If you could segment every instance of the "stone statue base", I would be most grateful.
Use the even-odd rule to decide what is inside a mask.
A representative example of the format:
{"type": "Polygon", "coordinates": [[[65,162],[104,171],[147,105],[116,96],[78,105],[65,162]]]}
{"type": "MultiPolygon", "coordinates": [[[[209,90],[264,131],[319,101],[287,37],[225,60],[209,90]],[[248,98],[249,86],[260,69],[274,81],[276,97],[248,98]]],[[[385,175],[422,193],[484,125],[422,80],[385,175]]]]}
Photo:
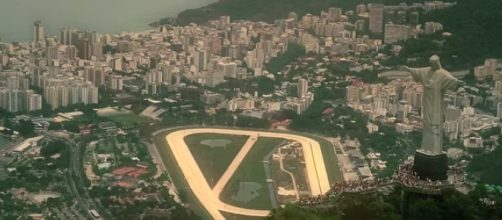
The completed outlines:
{"type": "Polygon", "coordinates": [[[417,150],[414,159],[414,164],[413,169],[422,180],[429,179],[433,181],[438,180],[447,180],[447,175],[448,165],[447,156],[445,153],[437,154],[433,155],[417,150]]]}

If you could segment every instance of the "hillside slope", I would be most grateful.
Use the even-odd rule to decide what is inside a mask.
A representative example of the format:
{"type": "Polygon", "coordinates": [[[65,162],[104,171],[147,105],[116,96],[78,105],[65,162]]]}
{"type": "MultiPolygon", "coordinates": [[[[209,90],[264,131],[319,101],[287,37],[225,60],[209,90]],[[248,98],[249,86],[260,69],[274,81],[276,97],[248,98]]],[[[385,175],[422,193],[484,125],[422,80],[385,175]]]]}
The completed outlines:
{"type": "MultiPolygon", "coordinates": [[[[436,11],[421,16],[421,22],[433,21],[442,23],[445,31],[453,32],[453,36],[448,39],[442,47],[437,47],[431,40],[425,39],[421,41],[410,41],[403,55],[407,57],[418,56],[426,57],[434,53],[438,53],[448,65],[460,68],[470,68],[474,65],[480,65],[485,58],[492,57],[502,58],[502,21],[502,0],[457,0],[458,4],[451,8],[436,11]]],[[[201,24],[224,15],[230,15],[232,20],[247,20],[272,22],[276,19],[285,18],[289,12],[294,11],[300,16],[306,13],[319,14],[321,10],[325,10],[329,7],[340,7],[345,10],[354,10],[357,4],[375,2],[388,4],[398,4],[402,2],[410,4],[414,2],[424,2],[420,0],[221,0],[201,8],[185,10],[178,15],[176,19],[179,25],[185,25],[192,22],[201,24]]]]}
{"type": "Polygon", "coordinates": [[[469,69],[473,65],[480,65],[487,58],[491,57],[502,58],[502,1],[498,0],[459,0],[457,6],[448,9],[436,11],[424,17],[425,21],[436,21],[442,23],[445,30],[454,34],[447,40],[444,48],[441,53],[444,57],[454,57],[453,65],[466,65],[469,69]]]}
{"type": "Polygon", "coordinates": [[[289,12],[294,11],[300,16],[306,13],[319,14],[321,10],[325,10],[329,7],[340,7],[346,10],[354,10],[356,5],[362,3],[375,2],[373,3],[397,4],[403,2],[409,3],[416,2],[421,2],[416,0],[221,0],[217,2],[201,8],[185,10],[178,15],[177,20],[178,24],[185,25],[192,22],[195,23],[203,23],[209,20],[217,18],[223,15],[229,15],[234,20],[247,20],[273,22],[273,20],[280,18],[285,18],[289,12]]]}

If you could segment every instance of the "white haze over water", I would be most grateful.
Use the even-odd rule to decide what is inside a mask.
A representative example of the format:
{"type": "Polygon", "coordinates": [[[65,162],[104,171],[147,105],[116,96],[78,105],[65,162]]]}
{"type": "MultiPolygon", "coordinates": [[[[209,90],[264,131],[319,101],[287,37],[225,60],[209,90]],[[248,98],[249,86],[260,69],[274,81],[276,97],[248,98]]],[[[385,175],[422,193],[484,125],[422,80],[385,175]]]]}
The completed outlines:
{"type": "Polygon", "coordinates": [[[59,28],[68,27],[72,27],[84,30],[97,31],[103,33],[120,33],[126,31],[138,31],[148,29],[148,24],[162,18],[170,16],[174,17],[180,12],[186,9],[197,8],[216,1],[217,0],[0,0],[0,37],[5,41],[27,41],[33,39],[33,22],[40,19],[45,29],[46,34],[59,36],[59,28]]]}

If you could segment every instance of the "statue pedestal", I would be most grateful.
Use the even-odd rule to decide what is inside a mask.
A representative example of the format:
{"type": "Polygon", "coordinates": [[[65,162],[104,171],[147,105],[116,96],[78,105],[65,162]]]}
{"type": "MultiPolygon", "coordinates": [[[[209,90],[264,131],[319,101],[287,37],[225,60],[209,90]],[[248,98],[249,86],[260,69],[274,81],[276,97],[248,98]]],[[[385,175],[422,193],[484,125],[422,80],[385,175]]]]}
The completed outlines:
{"type": "Polygon", "coordinates": [[[417,150],[415,154],[414,160],[414,164],[413,169],[421,179],[426,180],[424,179],[429,179],[433,181],[438,180],[446,180],[447,178],[448,162],[446,153],[436,154],[432,155],[419,150],[417,150]]]}

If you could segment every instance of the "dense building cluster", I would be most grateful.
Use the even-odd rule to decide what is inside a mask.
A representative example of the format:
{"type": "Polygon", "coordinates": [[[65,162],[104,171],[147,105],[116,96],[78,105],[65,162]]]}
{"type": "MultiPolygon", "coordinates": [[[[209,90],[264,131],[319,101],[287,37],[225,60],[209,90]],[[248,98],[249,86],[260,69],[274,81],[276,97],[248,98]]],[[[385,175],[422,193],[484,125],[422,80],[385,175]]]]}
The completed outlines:
{"type": "MultiPolygon", "coordinates": [[[[31,86],[39,88],[46,102],[53,110],[73,104],[93,104],[98,102],[99,93],[102,90],[138,92],[149,95],[163,94],[168,91],[178,91],[185,87],[182,78],[202,85],[213,87],[224,82],[229,78],[244,79],[261,76],[274,77],[264,68],[272,59],[286,52],[291,43],[302,45],[307,53],[322,54],[330,53],[345,54],[353,52],[362,53],[378,49],[382,46],[381,33],[387,44],[403,40],[422,32],[420,27],[412,27],[418,24],[418,10],[433,10],[450,6],[453,4],[436,1],[409,5],[404,4],[391,6],[379,4],[358,5],[355,12],[333,7],[323,11],[318,15],[307,14],[301,17],[292,11],[287,18],[277,20],[272,24],[262,22],[240,21],[231,21],[230,16],[222,16],[218,19],[210,21],[205,26],[192,24],[185,26],[161,27],[157,30],[116,35],[80,30],[73,28],[62,28],[58,36],[51,36],[47,34],[41,21],[34,22],[33,42],[0,43],[0,69],[9,70],[23,80],[28,79],[31,86]],[[380,35],[375,38],[367,35],[369,33],[380,35]],[[358,19],[348,19],[355,15],[358,19]]],[[[298,113],[303,112],[311,103],[313,96],[308,89],[310,79],[298,79],[297,93],[279,101],[259,96],[268,94],[259,94],[253,98],[236,97],[226,105],[231,109],[252,108],[251,102],[261,102],[258,98],[264,98],[269,109],[288,108],[298,113]]],[[[38,110],[42,107],[40,97],[30,90],[2,89],[3,98],[1,107],[13,112],[38,110]]],[[[436,25],[426,24],[425,30],[437,30],[436,25]]],[[[1,77],[11,74],[0,70],[1,77]]],[[[289,89],[290,85],[285,85],[284,89],[289,89]]]]}
{"type": "Polygon", "coordinates": [[[0,86],[0,107],[10,112],[23,112],[40,110],[42,107],[42,99],[41,95],[35,93],[35,91],[31,90],[29,86],[29,81],[15,72],[8,72],[3,75],[0,75],[0,79],[5,80],[6,84],[4,87],[0,86]]]}

